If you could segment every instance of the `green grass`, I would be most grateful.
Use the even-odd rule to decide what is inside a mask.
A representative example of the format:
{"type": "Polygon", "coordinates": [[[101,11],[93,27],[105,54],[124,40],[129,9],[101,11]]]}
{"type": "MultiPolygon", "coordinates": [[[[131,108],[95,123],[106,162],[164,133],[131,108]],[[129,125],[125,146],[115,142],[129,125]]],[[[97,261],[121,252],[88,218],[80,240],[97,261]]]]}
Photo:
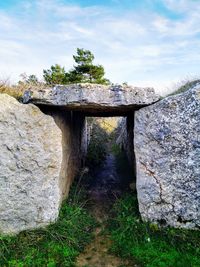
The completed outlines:
{"type": "Polygon", "coordinates": [[[133,260],[141,266],[150,267],[200,267],[200,231],[185,230],[170,228],[160,228],[156,225],[142,222],[139,215],[137,205],[137,199],[132,192],[124,196],[120,201],[119,199],[114,206],[109,224],[109,232],[113,241],[112,248],[112,252],[124,258],[128,258],[133,260]]]}
{"type": "Polygon", "coordinates": [[[9,237],[1,236],[0,239],[0,266],[19,267],[23,267],[27,266],[36,267],[46,266],[51,267],[58,266],[73,267],[74,266],[75,259],[84,248],[86,244],[90,242],[92,238],[92,231],[95,226],[94,220],[80,203],[84,203],[83,194],[77,194],[77,189],[73,188],[69,198],[67,202],[63,203],[60,213],[58,221],[46,228],[32,231],[25,231],[16,236],[9,237]],[[76,191],[76,196],[74,196],[74,191],[76,191]]]}
{"type": "Polygon", "coordinates": [[[133,166],[130,166],[130,165],[126,152],[120,148],[121,147],[117,144],[113,144],[111,148],[112,153],[115,157],[116,159],[116,170],[118,174],[123,182],[124,188],[129,188],[129,184],[135,182],[135,174],[133,166]]]}

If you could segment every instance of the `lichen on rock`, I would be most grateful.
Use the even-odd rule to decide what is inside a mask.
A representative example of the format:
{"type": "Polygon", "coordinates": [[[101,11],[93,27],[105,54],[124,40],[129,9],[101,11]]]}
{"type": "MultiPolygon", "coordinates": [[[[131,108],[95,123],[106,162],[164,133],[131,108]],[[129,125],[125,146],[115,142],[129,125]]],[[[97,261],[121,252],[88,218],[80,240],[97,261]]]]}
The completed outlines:
{"type": "Polygon", "coordinates": [[[183,93],[168,97],[150,106],[143,108],[136,112],[135,119],[135,128],[134,132],[135,140],[135,150],[137,170],[137,188],[140,212],[144,220],[148,220],[175,227],[199,229],[200,225],[200,96],[200,83],[183,93]]]}
{"type": "Polygon", "coordinates": [[[58,215],[61,198],[61,194],[59,184],[59,176],[62,159],[62,135],[61,131],[54,121],[52,117],[41,112],[39,108],[31,104],[27,105],[20,104],[17,100],[5,94],[0,94],[0,190],[0,232],[6,234],[16,233],[23,230],[41,227],[55,221],[58,215]]]}
{"type": "Polygon", "coordinates": [[[129,86],[113,85],[109,86],[97,84],[71,84],[69,85],[57,85],[57,86],[45,89],[37,90],[33,88],[25,92],[23,98],[23,103],[33,103],[37,105],[43,105],[60,106],[65,108],[69,110],[82,111],[87,112],[91,114],[98,113],[113,113],[122,114],[134,109],[137,109],[144,106],[154,103],[160,99],[160,96],[156,94],[153,88],[147,87],[145,88],[129,86]]]}

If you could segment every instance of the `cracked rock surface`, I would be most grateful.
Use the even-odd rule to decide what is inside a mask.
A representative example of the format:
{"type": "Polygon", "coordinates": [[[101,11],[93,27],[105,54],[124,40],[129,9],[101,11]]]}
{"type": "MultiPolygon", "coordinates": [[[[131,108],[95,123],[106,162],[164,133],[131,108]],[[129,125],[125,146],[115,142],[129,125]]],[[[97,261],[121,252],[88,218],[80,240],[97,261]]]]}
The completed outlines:
{"type": "Polygon", "coordinates": [[[136,112],[135,119],[135,128],[134,132],[135,140],[135,150],[137,170],[137,189],[140,213],[143,219],[162,224],[185,228],[200,229],[200,83],[195,86],[183,93],[173,96],[168,97],[150,106],[143,108],[136,112]]]}
{"type": "Polygon", "coordinates": [[[25,92],[23,99],[24,103],[33,103],[37,105],[49,105],[65,107],[65,109],[84,111],[89,113],[108,112],[118,112],[120,113],[135,109],[154,103],[161,98],[155,92],[153,88],[143,88],[128,86],[124,86],[116,85],[108,86],[96,84],[72,84],[70,85],[58,85],[54,87],[45,89],[41,89],[33,88],[25,92]]]}
{"type": "Polygon", "coordinates": [[[51,116],[46,115],[39,110],[39,108],[31,104],[27,105],[20,104],[17,100],[5,94],[0,94],[0,232],[6,234],[16,233],[23,230],[44,226],[56,219],[58,215],[60,202],[62,197],[59,186],[59,177],[62,160],[62,134],[51,116]]]}

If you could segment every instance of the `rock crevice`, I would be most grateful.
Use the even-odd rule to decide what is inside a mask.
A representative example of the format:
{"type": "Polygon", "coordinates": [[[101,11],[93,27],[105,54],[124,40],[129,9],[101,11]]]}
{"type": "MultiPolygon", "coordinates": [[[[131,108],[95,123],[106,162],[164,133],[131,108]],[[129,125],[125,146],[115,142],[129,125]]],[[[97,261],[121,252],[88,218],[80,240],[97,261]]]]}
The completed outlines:
{"type": "Polygon", "coordinates": [[[150,106],[141,109],[135,113],[135,127],[134,131],[135,141],[134,140],[137,170],[137,188],[140,212],[144,220],[148,220],[158,222],[165,220],[166,224],[171,226],[196,229],[200,228],[200,149],[198,144],[200,133],[200,84],[181,94],[168,97],[150,106]]]}

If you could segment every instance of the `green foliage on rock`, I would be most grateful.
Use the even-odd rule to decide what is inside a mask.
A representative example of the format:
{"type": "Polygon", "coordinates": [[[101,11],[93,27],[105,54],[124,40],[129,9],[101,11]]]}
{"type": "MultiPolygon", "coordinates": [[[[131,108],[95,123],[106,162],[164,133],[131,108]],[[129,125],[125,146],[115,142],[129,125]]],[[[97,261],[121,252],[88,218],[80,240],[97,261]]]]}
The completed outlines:
{"type": "Polygon", "coordinates": [[[152,267],[200,267],[200,232],[196,231],[170,228],[160,228],[155,224],[145,223],[141,221],[138,210],[137,203],[137,198],[132,194],[126,194],[122,199],[118,200],[114,207],[109,229],[113,243],[112,244],[112,251],[124,258],[130,258],[137,262],[139,266],[152,267]]]}
{"type": "Polygon", "coordinates": [[[59,65],[57,64],[53,66],[52,65],[50,69],[44,70],[43,71],[43,76],[45,81],[48,85],[61,84],[66,84],[66,76],[65,69],[59,65]]]}
{"type": "Polygon", "coordinates": [[[184,83],[180,86],[179,87],[179,88],[170,94],[169,93],[169,97],[170,95],[174,95],[182,93],[195,86],[198,84],[200,84],[200,80],[198,79],[194,80],[191,80],[184,83]]]}
{"type": "Polygon", "coordinates": [[[110,81],[104,77],[105,73],[104,68],[102,65],[94,65],[93,60],[94,60],[94,56],[91,51],[78,48],[77,49],[77,55],[73,55],[73,58],[76,64],[73,69],[68,72],[66,72],[64,68],[57,64],[55,66],[51,66],[51,68],[47,70],[43,70],[43,76],[46,83],[50,85],[59,84],[81,83],[89,83],[106,84],[110,84],[110,81]]]}
{"type": "Polygon", "coordinates": [[[32,231],[25,231],[16,236],[10,237],[0,237],[0,266],[18,267],[47,266],[52,267],[56,266],[75,267],[75,259],[80,252],[82,251],[86,244],[90,242],[92,238],[92,234],[91,233],[95,225],[94,219],[89,214],[83,206],[83,194],[82,196],[75,186],[71,191],[69,198],[62,206],[60,212],[58,221],[56,223],[51,225],[46,228],[32,231]]]}
{"type": "Polygon", "coordinates": [[[109,80],[105,79],[104,77],[105,73],[104,69],[102,65],[95,65],[93,64],[94,56],[91,52],[91,51],[78,48],[77,49],[77,55],[74,55],[73,57],[75,61],[76,65],[73,70],[69,73],[69,77],[70,79],[70,75],[74,79],[72,82],[90,83],[105,84],[110,84],[109,80]]]}

